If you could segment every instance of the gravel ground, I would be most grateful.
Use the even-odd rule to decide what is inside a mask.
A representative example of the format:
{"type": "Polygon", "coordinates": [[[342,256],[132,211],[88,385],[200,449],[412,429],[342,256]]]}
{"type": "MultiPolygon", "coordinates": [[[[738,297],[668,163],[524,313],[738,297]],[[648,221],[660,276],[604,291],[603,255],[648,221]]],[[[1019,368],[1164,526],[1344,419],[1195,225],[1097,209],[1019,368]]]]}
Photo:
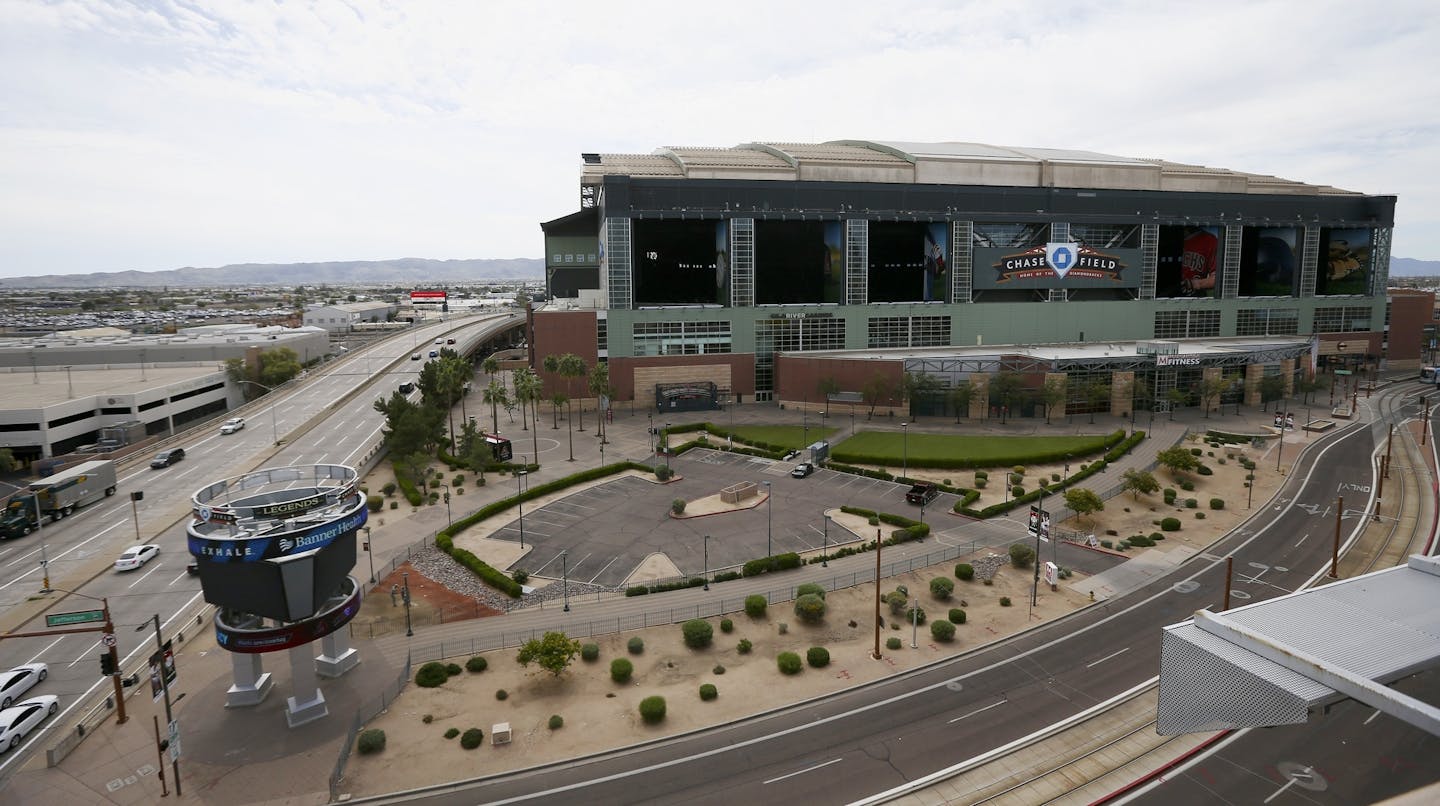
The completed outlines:
{"type": "MultiPolygon", "coordinates": [[[[560,599],[565,595],[564,586],[557,584],[546,584],[527,593],[518,601],[485,585],[469,570],[433,546],[425,546],[409,558],[410,564],[428,578],[459,594],[472,597],[484,605],[502,611],[507,611],[560,599]]],[[[569,595],[573,597],[590,594],[619,591],[615,588],[573,581],[568,582],[569,595]]]]}

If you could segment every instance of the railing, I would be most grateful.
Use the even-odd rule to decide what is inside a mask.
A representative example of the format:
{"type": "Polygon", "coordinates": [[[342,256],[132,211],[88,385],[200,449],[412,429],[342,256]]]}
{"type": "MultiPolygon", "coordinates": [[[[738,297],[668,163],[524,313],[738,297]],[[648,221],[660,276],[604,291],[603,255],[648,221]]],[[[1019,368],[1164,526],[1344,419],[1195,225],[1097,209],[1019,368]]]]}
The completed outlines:
{"type": "Polygon", "coordinates": [[[344,774],[350,754],[356,743],[358,735],[363,725],[382,712],[394,702],[407,685],[411,675],[412,662],[408,655],[406,662],[398,677],[384,687],[376,698],[362,704],[356,711],[339,750],[337,761],[328,782],[331,803],[339,798],[339,787],[344,779],[344,774]]]}
{"type": "MultiPolygon", "coordinates": [[[[580,622],[567,620],[563,625],[567,635],[573,638],[591,637],[682,622],[694,618],[718,617],[728,613],[743,611],[745,595],[626,616],[580,622]]],[[[454,640],[411,650],[409,658],[415,662],[423,662],[519,646],[560,625],[551,625],[475,638],[454,640]]],[[[880,571],[882,579],[953,560],[989,547],[974,541],[968,544],[945,547],[939,550],[882,565],[880,571]]],[[[875,569],[868,567],[851,573],[836,576],[817,582],[830,591],[875,581],[875,569]]],[[[796,584],[763,593],[769,604],[794,600],[796,584]]]]}

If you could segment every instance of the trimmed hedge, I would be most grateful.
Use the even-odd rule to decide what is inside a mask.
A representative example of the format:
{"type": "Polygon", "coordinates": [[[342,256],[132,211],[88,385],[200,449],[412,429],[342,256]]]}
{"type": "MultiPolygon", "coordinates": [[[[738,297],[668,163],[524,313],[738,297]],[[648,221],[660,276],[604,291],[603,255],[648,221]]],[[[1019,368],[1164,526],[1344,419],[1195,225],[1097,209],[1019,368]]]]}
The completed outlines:
{"type": "Polygon", "coordinates": [[[643,699],[639,705],[639,711],[642,718],[647,724],[655,724],[663,721],[666,715],[666,700],[661,696],[653,695],[643,699]]]}
{"type": "Polygon", "coordinates": [[[1160,525],[1163,531],[1177,531],[1181,529],[1181,521],[1177,518],[1171,517],[1162,518],[1160,525]]]}
{"type": "Polygon", "coordinates": [[[962,563],[955,566],[955,574],[956,578],[962,581],[971,581],[974,577],[974,569],[972,565],[967,563],[962,563]]]}
{"type": "Polygon", "coordinates": [[[806,658],[807,664],[813,668],[822,668],[829,665],[830,661],[830,656],[828,650],[822,647],[813,647],[807,650],[806,658]]]}
{"type": "Polygon", "coordinates": [[[592,662],[598,660],[600,652],[599,644],[593,643],[583,643],[581,649],[581,656],[583,661],[592,662]]]}
{"type": "Polygon", "coordinates": [[[619,658],[612,661],[610,667],[610,674],[613,681],[617,683],[625,683],[629,681],[633,673],[633,664],[627,659],[623,658],[619,658]]]}
{"type": "Polygon", "coordinates": [[[948,613],[948,619],[952,624],[957,625],[965,623],[967,618],[965,610],[960,608],[951,608],[948,613]]]}
{"type": "Polygon", "coordinates": [[[804,564],[798,553],[789,552],[783,554],[754,559],[746,562],[742,567],[742,576],[747,578],[767,573],[797,568],[804,564]]]}
{"type": "Polygon", "coordinates": [[[416,487],[413,481],[403,474],[398,472],[395,474],[397,483],[402,494],[412,506],[420,506],[423,500],[420,492],[416,487]]]}
{"type": "Polygon", "coordinates": [[[956,629],[954,624],[949,621],[941,619],[935,621],[930,624],[930,629],[932,637],[939,641],[947,642],[953,640],[956,629]]]}
{"type": "Polygon", "coordinates": [[[777,665],[779,669],[783,674],[790,675],[798,674],[802,669],[802,662],[800,656],[793,652],[786,651],[781,653],[777,657],[777,665]]]}
{"type": "MultiPolygon", "coordinates": [[[[1067,449],[1018,449],[1014,454],[1004,454],[978,458],[955,456],[951,457],[926,459],[923,466],[928,468],[953,469],[1032,464],[1063,461],[1068,455],[1072,456],[1078,452],[1073,448],[1067,449]]],[[[887,465],[894,459],[888,455],[874,455],[847,451],[842,447],[831,452],[835,459],[846,463],[887,465]]],[[[1122,443],[1126,438],[1124,429],[1118,429],[1098,441],[1098,449],[1111,449],[1122,443]]],[[[832,462],[828,467],[835,468],[832,462]]]]}
{"type": "Polygon", "coordinates": [[[929,586],[932,597],[943,601],[951,598],[954,588],[954,582],[950,579],[946,577],[936,577],[930,580],[929,586]]]}
{"type": "Polygon", "coordinates": [[[718,696],[718,690],[714,684],[706,683],[699,686],[699,696],[702,701],[714,701],[718,696]]]}

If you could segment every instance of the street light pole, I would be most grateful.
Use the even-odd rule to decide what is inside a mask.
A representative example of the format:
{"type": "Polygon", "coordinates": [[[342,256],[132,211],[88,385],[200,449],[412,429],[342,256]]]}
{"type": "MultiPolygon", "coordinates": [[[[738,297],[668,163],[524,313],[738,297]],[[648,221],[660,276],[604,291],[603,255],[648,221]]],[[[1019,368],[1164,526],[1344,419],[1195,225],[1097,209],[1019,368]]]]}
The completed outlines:
{"type": "Polygon", "coordinates": [[[828,525],[830,521],[830,517],[827,513],[823,515],[824,528],[822,535],[822,567],[828,568],[828,525]]]}
{"type": "Polygon", "coordinates": [[[413,637],[413,631],[411,619],[411,596],[408,584],[408,572],[402,572],[402,598],[405,609],[406,627],[406,637],[413,637]]]}
{"type": "Polygon", "coordinates": [[[704,583],[703,588],[706,592],[710,590],[708,572],[708,546],[709,534],[703,535],[703,569],[702,573],[704,578],[704,583]]]}
{"type": "Polygon", "coordinates": [[[767,508],[767,557],[773,556],[772,544],[773,532],[773,520],[772,516],[773,510],[772,504],[773,496],[773,492],[771,488],[771,482],[765,481],[766,492],[767,496],[766,502],[767,508]]]}
{"type": "Polygon", "coordinates": [[[571,611],[568,599],[568,550],[562,550],[561,554],[562,564],[562,591],[564,599],[563,611],[567,612],[571,611]]]}
{"type": "MultiPolygon", "coordinates": [[[[165,707],[165,711],[167,722],[167,728],[173,724],[172,705],[168,683],[168,676],[164,667],[165,648],[161,632],[161,626],[159,614],[155,613],[152,618],[141,624],[137,631],[143,631],[149,623],[153,620],[155,637],[157,645],[157,654],[160,660],[160,675],[165,707]]],[[[182,797],[181,782],[177,755],[172,752],[172,761],[173,781],[177,797],[182,797]]]]}
{"type": "Polygon", "coordinates": [[[669,444],[671,423],[666,422],[664,436],[664,445],[666,461],[666,467],[668,471],[671,467],[671,447],[669,444]]]}
{"type": "Polygon", "coordinates": [[[52,591],[48,569],[48,560],[47,547],[43,529],[44,515],[40,508],[38,492],[31,490],[31,496],[35,505],[36,525],[36,531],[40,541],[41,550],[42,588],[39,593],[47,594],[52,591]]]}
{"type": "Polygon", "coordinates": [[[912,597],[910,602],[912,626],[912,649],[918,648],[917,636],[918,630],[918,597],[912,597]]]}
{"type": "Polygon", "coordinates": [[[373,558],[373,548],[371,542],[371,527],[365,526],[363,529],[366,535],[365,542],[365,549],[369,558],[370,572],[370,583],[374,585],[377,581],[374,569],[373,558]]]}
{"type": "MultiPolygon", "coordinates": [[[[527,474],[527,470],[520,470],[516,472],[517,488],[517,501],[519,508],[519,516],[520,548],[524,548],[523,504],[522,478],[527,474]]],[[[522,454],[522,460],[525,458],[522,454]]]]}
{"type": "Polygon", "coordinates": [[[908,422],[902,422],[902,478],[908,477],[908,422]]]}
{"type": "Polygon", "coordinates": [[[442,482],[441,485],[445,490],[443,494],[443,498],[447,508],[447,529],[453,525],[453,519],[451,513],[451,506],[450,502],[451,496],[449,484],[442,482]]]}

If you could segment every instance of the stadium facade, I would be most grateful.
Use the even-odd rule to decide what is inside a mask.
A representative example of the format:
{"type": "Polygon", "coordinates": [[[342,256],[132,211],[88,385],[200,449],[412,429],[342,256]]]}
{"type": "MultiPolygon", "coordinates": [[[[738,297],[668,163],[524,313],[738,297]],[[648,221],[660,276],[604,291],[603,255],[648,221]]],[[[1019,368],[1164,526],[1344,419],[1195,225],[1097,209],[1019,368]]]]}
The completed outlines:
{"type": "Polygon", "coordinates": [[[837,141],[817,144],[754,143],[728,148],[663,148],[646,155],[583,154],[579,211],[545,223],[548,303],[530,314],[531,360],[568,352],[608,364],[616,399],[654,404],[657,385],[714,384],[721,397],[812,404],[846,400],[907,407],[917,413],[985,416],[995,409],[991,379],[1010,373],[1032,392],[1007,400],[1014,414],[1036,414],[1045,378],[1064,378],[1065,410],[1125,413],[1133,408],[1193,404],[1223,386],[1213,403],[1260,402],[1265,377],[1279,375],[1286,390],[1318,368],[1366,369],[1379,360],[1385,321],[1387,272],[1395,199],[1231,170],[1086,152],[952,143],[837,141]],[[899,392],[908,372],[912,395],[899,392]]]}

